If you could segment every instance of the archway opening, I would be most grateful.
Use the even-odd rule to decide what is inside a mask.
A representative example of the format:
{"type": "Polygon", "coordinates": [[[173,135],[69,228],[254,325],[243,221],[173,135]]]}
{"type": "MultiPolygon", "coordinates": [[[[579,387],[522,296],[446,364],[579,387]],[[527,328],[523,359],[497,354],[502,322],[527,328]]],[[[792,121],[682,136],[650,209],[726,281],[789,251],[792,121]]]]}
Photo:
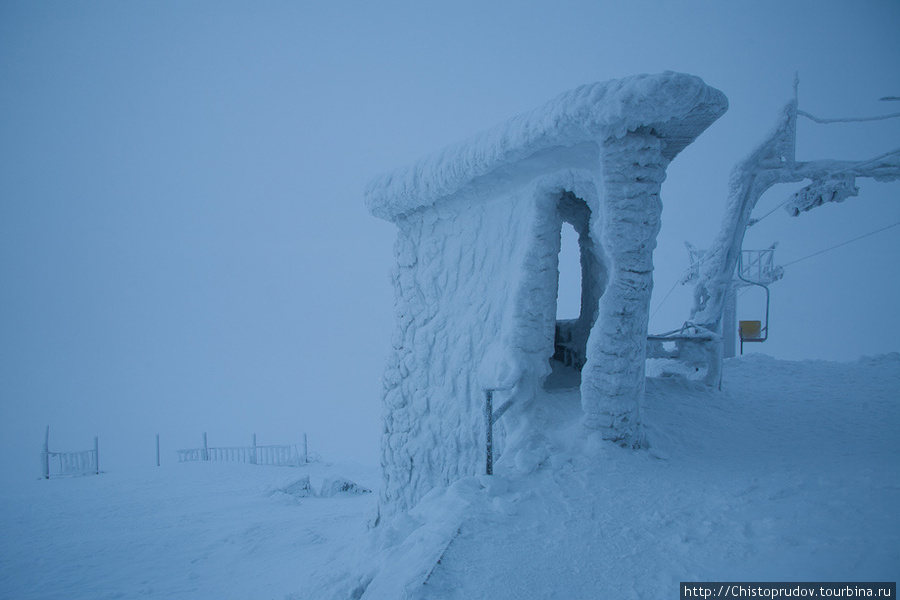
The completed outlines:
{"type": "Polygon", "coordinates": [[[578,234],[570,223],[564,221],[561,231],[561,245],[559,254],[558,267],[559,272],[558,285],[556,321],[577,320],[581,316],[582,290],[582,277],[581,254],[578,243],[578,234]]]}
{"type": "Polygon", "coordinates": [[[556,315],[553,353],[550,362],[552,373],[545,381],[545,388],[574,387],[580,385],[581,370],[586,361],[587,341],[598,314],[598,303],[606,282],[605,270],[598,251],[590,234],[590,223],[591,211],[585,201],[566,191],[560,199],[557,206],[560,219],[560,248],[557,265],[558,269],[556,315]]]}

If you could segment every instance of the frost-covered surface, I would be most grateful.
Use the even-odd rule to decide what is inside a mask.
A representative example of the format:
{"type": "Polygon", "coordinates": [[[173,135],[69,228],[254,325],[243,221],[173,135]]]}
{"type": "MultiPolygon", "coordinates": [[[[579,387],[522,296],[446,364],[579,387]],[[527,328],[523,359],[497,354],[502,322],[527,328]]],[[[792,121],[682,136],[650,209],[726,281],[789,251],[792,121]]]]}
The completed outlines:
{"type": "Polygon", "coordinates": [[[22,483],[0,487],[0,598],[43,599],[163,598],[185,600],[350,600],[564,598],[568,600],[677,598],[678,581],[896,581],[900,560],[900,403],[900,354],[844,362],[785,362],[753,354],[725,361],[724,392],[716,392],[699,383],[672,378],[648,380],[645,418],[651,448],[632,453],[582,434],[577,394],[563,388],[545,392],[520,414],[521,429],[510,432],[494,477],[467,477],[426,497],[412,511],[395,515],[370,532],[366,526],[374,510],[374,494],[340,493],[327,499],[308,495],[342,476],[368,488],[378,476],[372,470],[342,466],[291,469],[233,464],[186,464],[145,471],[22,483]]]}
{"type": "MultiPolygon", "coordinates": [[[[641,75],[582,86],[564,93],[546,104],[466,141],[446,148],[408,167],[383,175],[370,183],[366,192],[367,204],[373,215],[389,219],[457,192],[475,179],[502,168],[508,178],[516,171],[514,165],[549,149],[573,147],[583,143],[622,137],[628,132],[645,127],[668,141],[663,153],[670,160],[727,110],[727,100],[722,92],[708,86],[698,77],[680,73],[666,72],[655,75],[641,75]]],[[[531,172],[534,165],[526,162],[522,167],[531,172]]]]}
{"type": "Polygon", "coordinates": [[[775,127],[762,143],[746,158],[735,166],[730,176],[728,197],[720,230],[699,266],[699,278],[695,286],[691,320],[720,333],[725,300],[741,252],[744,234],[750,222],[752,212],[762,194],[777,183],[802,180],[791,171],[795,161],[797,103],[794,99],[784,107],[775,127]]]}
{"type": "Polygon", "coordinates": [[[204,600],[302,599],[323,597],[323,589],[337,583],[331,562],[359,544],[375,508],[375,495],[337,492],[324,499],[313,491],[342,476],[369,489],[377,483],[377,474],[370,468],[313,464],[299,468],[252,466],[243,463],[183,463],[127,473],[107,472],[97,476],[36,480],[0,487],[0,598],[23,600],[95,600],[125,598],[204,600]]]}
{"type": "Polygon", "coordinates": [[[860,161],[825,160],[796,161],[797,115],[812,116],[799,110],[796,97],[784,106],[773,130],[749,156],[735,166],[730,177],[728,198],[720,231],[699,265],[699,278],[695,286],[693,303],[690,320],[721,333],[725,300],[741,252],[745,231],[754,222],[751,215],[758,201],[765,192],[777,183],[792,183],[807,180],[812,182],[788,198],[784,208],[793,217],[829,202],[841,202],[850,197],[859,195],[855,178],[870,178],[880,182],[888,182],[900,179],[900,148],[875,157],[860,161]]]}
{"type": "Polygon", "coordinates": [[[418,600],[544,598],[588,599],[603,598],[646,599],[677,597],[678,581],[895,581],[900,560],[900,441],[895,434],[900,421],[900,355],[894,354],[844,364],[825,362],[780,362],[758,354],[725,362],[725,393],[711,391],[702,384],[676,379],[649,380],[645,412],[651,446],[647,452],[628,452],[578,435],[576,394],[562,390],[544,396],[527,413],[547,434],[513,441],[497,465],[496,477],[461,481],[452,495],[458,504],[461,489],[469,488],[467,515],[425,585],[409,596],[418,600]]]}
{"type": "Polygon", "coordinates": [[[582,373],[581,401],[584,411],[584,422],[588,427],[601,429],[604,438],[627,446],[641,446],[641,402],[644,392],[644,374],[653,268],[652,253],[655,248],[662,208],[659,194],[669,160],[662,154],[663,140],[648,134],[631,133],[605,145],[603,161],[604,193],[598,227],[602,244],[612,266],[609,282],[599,302],[599,318],[588,342],[587,361],[582,373]]]}
{"type": "MultiPolygon", "coordinates": [[[[664,72],[580,87],[533,111],[413,165],[375,180],[367,189],[367,203],[374,215],[392,220],[399,228],[394,276],[396,322],[392,355],[385,373],[382,507],[385,514],[410,508],[430,490],[484,470],[485,435],[482,415],[486,388],[503,390],[496,402],[528,403],[540,389],[553,355],[561,223],[571,222],[579,234],[584,292],[581,317],[565,333],[584,369],[581,391],[585,425],[602,430],[604,438],[629,447],[641,445],[640,416],[649,301],[652,288],[652,261],[661,210],[659,194],[669,161],[717,118],[727,107],[724,95],[692,76],[664,72]]],[[[515,422],[517,411],[512,409],[503,423],[515,422]]],[[[504,423],[497,430],[498,443],[502,445],[504,423]]]]}
{"type": "MultiPolygon", "coordinates": [[[[520,381],[523,371],[535,373],[531,381],[522,382],[524,394],[545,371],[528,353],[515,354],[515,348],[527,349],[534,336],[522,340],[516,335],[514,311],[525,320],[541,319],[544,347],[552,344],[555,303],[540,303],[533,293],[521,296],[534,302],[516,306],[521,270],[536,262],[528,259],[531,217],[537,206],[528,200],[529,190],[518,189],[480,206],[477,212],[466,198],[429,207],[398,220],[399,233],[395,248],[398,261],[393,277],[396,296],[396,323],[392,341],[393,353],[385,375],[383,458],[384,482],[380,493],[385,506],[409,507],[428,490],[474,473],[483,460],[483,386],[507,387],[520,381]],[[482,243],[482,237],[494,240],[493,244],[482,243]]],[[[554,277],[550,271],[538,271],[539,278],[554,277]]],[[[534,284],[539,290],[548,288],[539,279],[534,284]]]]}

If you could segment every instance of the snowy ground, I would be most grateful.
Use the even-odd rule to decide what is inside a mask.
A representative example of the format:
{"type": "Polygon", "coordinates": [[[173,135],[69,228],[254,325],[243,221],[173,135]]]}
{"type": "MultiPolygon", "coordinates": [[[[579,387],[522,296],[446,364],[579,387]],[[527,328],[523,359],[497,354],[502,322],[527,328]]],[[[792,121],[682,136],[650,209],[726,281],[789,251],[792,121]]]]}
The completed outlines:
{"type": "Polygon", "coordinates": [[[263,467],[236,463],[186,463],[131,473],[104,473],[99,476],[36,480],[19,489],[4,489],[0,494],[0,599],[96,600],[109,598],[220,599],[316,598],[316,590],[328,582],[329,563],[362,533],[376,494],[338,494],[329,498],[306,497],[302,485],[308,475],[314,490],[319,491],[326,477],[342,476],[372,488],[378,480],[373,469],[316,465],[300,468],[263,467]]]}
{"type": "Polygon", "coordinates": [[[0,598],[142,598],[227,599],[402,598],[405,594],[418,600],[544,598],[677,598],[679,580],[897,581],[900,566],[900,355],[893,354],[849,363],[777,361],[757,354],[726,362],[724,393],[709,392],[699,384],[676,379],[650,379],[645,417],[652,446],[649,451],[624,451],[582,437],[577,426],[578,397],[569,390],[553,390],[520,417],[534,434],[516,437],[498,461],[494,478],[473,477],[427,499],[413,514],[381,525],[376,536],[365,534],[376,494],[305,497],[295,484],[308,474],[316,491],[325,477],[345,477],[372,488],[378,473],[357,467],[316,465],[299,469],[227,464],[186,464],[146,471],[34,482],[0,492],[0,598]]]}
{"type": "MultiPolygon", "coordinates": [[[[509,481],[509,490],[488,505],[478,502],[479,518],[466,520],[418,598],[585,598],[677,598],[679,581],[896,581],[900,570],[900,436],[896,435],[900,417],[900,355],[848,364],[817,362],[787,363],[757,355],[729,362],[723,395],[708,392],[699,385],[681,381],[650,380],[645,418],[650,425],[651,452],[630,453],[599,447],[584,453],[560,450],[578,445],[562,426],[549,436],[546,465],[524,479],[511,464],[499,473],[509,481]]],[[[542,410],[544,423],[559,414],[574,411],[575,396],[560,393],[542,410]]]]}

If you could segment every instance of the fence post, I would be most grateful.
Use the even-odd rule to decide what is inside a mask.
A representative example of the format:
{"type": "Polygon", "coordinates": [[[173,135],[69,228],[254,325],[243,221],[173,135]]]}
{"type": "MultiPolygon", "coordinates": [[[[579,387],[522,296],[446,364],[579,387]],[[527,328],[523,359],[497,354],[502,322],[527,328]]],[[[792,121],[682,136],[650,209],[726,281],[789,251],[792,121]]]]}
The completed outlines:
{"type": "Polygon", "coordinates": [[[256,465],[257,463],[257,436],[254,432],[252,435],[252,453],[250,457],[250,463],[256,465]]]}
{"type": "Polygon", "coordinates": [[[308,463],[308,444],[307,435],[305,432],[303,435],[303,442],[302,446],[303,450],[302,457],[302,461],[304,464],[308,463]]]}
{"type": "Polygon", "coordinates": [[[205,431],[203,434],[203,448],[202,457],[201,457],[203,461],[207,461],[209,460],[208,455],[208,451],[207,434],[205,431]]]}
{"type": "Polygon", "coordinates": [[[156,434],[156,462],[158,468],[160,465],[160,438],[159,434],[156,434]]]}
{"type": "Polygon", "coordinates": [[[45,479],[49,479],[49,424],[45,431],[45,438],[42,453],[42,464],[43,476],[45,479]]]}
{"type": "Polygon", "coordinates": [[[484,413],[486,433],[486,475],[492,475],[493,458],[492,453],[492,436],[493,414],[492,402],[493,396],[493,390],[486,390],[486,400],[484,413]]]}
{"type": "Polygon", "coordinates": [[[94,470],[95,474],[99,475],[99,440],[98,436],[95,436],[94,441],[94,470]]]}

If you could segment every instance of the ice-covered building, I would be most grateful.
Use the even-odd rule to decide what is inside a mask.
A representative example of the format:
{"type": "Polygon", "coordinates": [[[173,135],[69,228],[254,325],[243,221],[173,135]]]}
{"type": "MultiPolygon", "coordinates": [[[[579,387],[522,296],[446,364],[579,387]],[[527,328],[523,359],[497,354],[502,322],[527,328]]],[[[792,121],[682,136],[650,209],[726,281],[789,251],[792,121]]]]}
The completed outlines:
{"type": "MultiPolygon", "coordinates": [[[[587,85],[563,94],[539,108],[371,182],[365,194],[369,211],[398,225],[394,278],[396,318],[392,354],[384,379],[382,508],[390,512],[411,507],[430,489],[485,470],[485,390],[498,390],[496,404],[532,402],[551,371],[551,358],[579,371],[584,426],[601,431],[603,438],[622,445],[639,446],[649,302],[652,288],[653,253],[660,224],[660,190],[669,162],[728,108],[725,96],[695,76],[667,72],[587,85]],[[579,236],[582,277],[581,315],[576,320],[556,322],[561,226],[570,222],[579,236]]],[[[516,418],[513,410],[503,420],[516,418]]]]}

